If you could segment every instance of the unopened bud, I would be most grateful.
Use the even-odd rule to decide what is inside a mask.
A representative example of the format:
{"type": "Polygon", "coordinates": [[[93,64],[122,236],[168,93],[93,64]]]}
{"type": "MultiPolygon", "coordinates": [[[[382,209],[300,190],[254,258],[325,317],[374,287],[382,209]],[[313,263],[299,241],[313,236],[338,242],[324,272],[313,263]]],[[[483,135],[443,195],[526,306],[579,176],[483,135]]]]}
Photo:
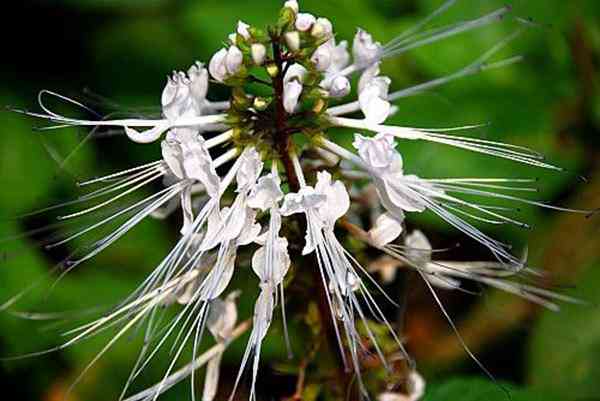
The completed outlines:
{"type": "Polygon", "coordinates": [[[331,86],[329,95],[334,98],[341,98],[347,96],[351,90],[351,86],[350,82],[347,77],[341,75],[333,79],[331,86]]]}
{"type": "Polygon", "coordinates": [[[295,25],[298,30],[302,32],[306,32],[310,30],[312,26],[316,23],[316,19],[312,14],[306,13],[301,13],[297,16],[295,25]]]}
{"type": "Polygon", "coordinates": [[[266,66],[266,70],[269,76],[273,78],[277,76],[279,73],[279,69],[277,65],[273,63],[271,63],[266,66]]]}
{"type": "Polygon", "coordinates": [[[253,103],[253,107],[258,111],[263,111],[269,106],[270,102],[269,100],[263,97],[255,97],[253,103]]]}
{"type": "Polygon", "coordinates": [[[300,35],[298,31],[293,31],[285,33],[285,38],[287,46],[292,52],[297,52],[300,48],[300,35]]]}
{"type": "Polygon", "coordinates": [[[263,44],[259,43],[256,43],[251,45],[251,56],[254,63],[259,66],[263,64],[265,60],[266,54],[266,48],[263,44]]]}
{"type": "Polygon", "coordinates": [[[237,46],[232,46],[227,50],[227,55],[225,59],[226,68],[229,74],[233,75],[237,73],[242,65],[243,59],[243,54],[237,46]]]}
{"type": "Polygon", "coordinates": [[[289,8],[294,11],[293,12],[297,14],[299,11],[299,6],[297,0],[289,0],[284,3],[284,8],[289,8]]]}

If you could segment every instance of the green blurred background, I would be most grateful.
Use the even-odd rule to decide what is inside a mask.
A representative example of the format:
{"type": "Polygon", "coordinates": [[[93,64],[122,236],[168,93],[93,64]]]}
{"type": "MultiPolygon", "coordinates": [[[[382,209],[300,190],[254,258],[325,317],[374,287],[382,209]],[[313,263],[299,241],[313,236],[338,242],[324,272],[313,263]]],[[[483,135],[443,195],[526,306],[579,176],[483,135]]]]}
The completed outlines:
{"type": "MultiPolygon", "coordinates": [[[[569,169],[567,173],[551,173],[433,145],[401,143],[407,170],[429,177],[476,176],[539,177],[540,197],[566,206],[592,208],[600,206],[600,3],[595,0],[524,0],[518,1],[462,0],[433,25],[480,16],[507,3],[513,6],[512,17],[501,23],[422,48],[388,61],[383,69],[398,89],[448,74],[467,65],[520,25],[514,17],[531,18],[533,25],[499,56],[526,55],[524,63],[455,82],[431,92],[401,100],[394,123],[420,127],[444,127],[477,123],[491,123],[477,135],[531,147],[547,154],[550,160],[569,169]]],[[[185,69],[196,60],[208,60],[240,19],[261,27],[275,20],[281,1],[181,0],[50,0],[15,2],[3,12],[16,25],[3,24],[0,103],[35,110],[37,91],[47,89],[78,98],[100,112],[122,111],[155,113],[166,75],[174,69],[185,69]]],[[[166,222],[146,221],[95,260],[82,266],[54,287],[47,273],[61,255],[41,252],[34,239],[14,238],[24,232],[52,222],[41,217],[18,219],[14,217],[77,196],[75,181],[159,158],[159,147],[131,144],[119,136],[94,139],[78,146],[87,133],[73,129],[41,133],[33,129],[42,123],[10,112],[0,113],[0,303],[42,278],[44,282],[11,310],[33,312],[68,311],[67,316],[78,319],[82,310],[110,306],[129,293],[168,250],[177,236],[177,218],[166,222]]],[[[517,244],[521,249],[527,242],[532,263],[549,271],[549,285],[592,302],[592,307],[567,306],[558,314],[540,310],[512,296],[487,291],[482,297],[445,293],[443,297],[470,346],[498,379],[512,384],[514,400],[600,400],[600,312],[596,306],[600,301],[600,220],[523,208],[521,215],[535,227],[532,231],[492,230],[493,234],[517,244]]],[[[469,361],[423,286],[415,280],[410,287],[406,340],[429,384],[428,401],[505,400],[506,396],[469,361]]],[[[70,383],[109,337],[100,336],[77,346],[45,356],[22,360],[0,362],[0,386],[14,400],[61,400],[70,383]]],[[[300,7],[332,19],[339,39],[351,39],[358,25],[384,43],[436,9],[442,0],[304,0],[300,7]]],[[[88,373],[72,394],[70,400],[109,400],[117,397],[137,356],[139,338],[125,339],[88,373]]],[[[0,357],[45,349],[59,343],[64,323],[20,318],[13,313],[0,312],[0,357]]],[[[289,380],[266,366],[285,357],[277,327],[266,346],[260,388],[289,385],[289,380]]],[[[448,246],[462,239],[456,233],[427,216],[410,221],[431,235],[435,246],[448,246]]],[[[224,387],[231,383],[245,342],[241,339],[225,354],[224,387]]],[[[243,317],[251,315],[254,281],[245,275],[233,285],[245,289],[240,309],[243,317]]],[[[167,362],[165,353],[133,389],[156,382],[167,362]]],[[[164,396],[165,400],[187,399],[189,388],[187,381],[164,396]]],[[[460,249],[473,259],[486,256],[479,248],[467,246],[460,249]]],[[[223,98],[225,93],[217,88],[213,98],[223,98]]]]}

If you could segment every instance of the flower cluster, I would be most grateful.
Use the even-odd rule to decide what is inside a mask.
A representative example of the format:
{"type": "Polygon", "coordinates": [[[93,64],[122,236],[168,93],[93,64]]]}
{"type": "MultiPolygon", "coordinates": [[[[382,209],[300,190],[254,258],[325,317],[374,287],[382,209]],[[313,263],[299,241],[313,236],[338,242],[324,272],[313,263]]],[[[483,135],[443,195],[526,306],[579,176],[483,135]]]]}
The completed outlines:
{"type": "MultiPolygon", "coordinates": [[[[221,49],[213,55],[207,67],[198,61],[186,72],[174,72],[168,79],[161,98],[162,119],[81,120],[56,114],[42,105],[45,113],[27,113],[63,126],[122,127],[129,139],[140,144],[160,141],[162,160],[82,183],[86,186],[101,183],[108,184],[84,198],[86,202],[110,195],[110,199],[63,218],[73,218],[96,211],[161,178],[165,188],[62,240],[60,245],[121,219],[126,220],[82,255],[69,261],[69,270],[97,255],[147,217],[164,218],[179,208],[182,212],[181,236],[170,252],[128,299],[109,314],[81,328],[64,348],[115,324],[123,326],[99,356],[134,326],[152,321],[158,308],[178,302],[182,308],[165,327],[147,326],[146,335],[155,349],[144,348],[131,378],[135,378],[177,329],[173,360],[160,384],[132,399],[154,399],[184,376],[172,370],[187,344],[194,343],[194,358],[206,324],[218,343],[225,344],[232,333],[237,317],[233,293],[223,300],[223,295],[239,267],[238,254],[250,250],[252,268],[258,279],[259,294],[255,304],[251,334],[237,380],[252,358],[252,383],[250,398],[256,399],[255,386],[262,343],[269,330],[276,308],[280,306],[285,327],[284,289],[291,262],[293,231],[283,229],[284,221],[301,228],[305,240],[301,254],[313,260],[317,274],[312,291],[321,292],[330,310],[331,323],[343,363],[356,372],[361,393],[369,392],[361,376],[365,337],[385,367],[389,358],[368,322],[372,318],[382,323],[406,360],[410,360],[397,334],[366,286],[374,280],[345,248],[334,229],[341,225],[358,239],[388,255],[386,278],[401,265],[417,270],[431,288],[460,289],[462,280],[473,280],[517,294],[554,309],[554,300],[576,301],[554,293],[513,281],[518,275],[532,271],[525,260],[512,254],[509,246],[483,233],[473,222],[527,226],[500,209],[465,199],[460,195],[472,195],[485,199],[502,199],[565,210],[510,194],[524,189],[527,179],[456,178],[428,179],[409,173],[395,141],[404,140],[432,142],[547,169],[560,170],[527,148],[454,134],[457,129],[431,130],[385,124],[397,110],[394,101],[465,76],[515,63],[518,57],[490,63],[489,59],[514,36],[504,39],[477,61],[453,74],[403,90],[391,91],[392,81],[380,71],[383,60],[417,47],[499,21],[509,10],[504,8],[474,20],[422,32],[425,23],[383,45],[359,28],[351,44],[337,40],[331,20],[300,11],[297,1],[286,1],[275,24],[264,30],[240,21],[221,49]],[[489,249],[497,261],[467,263],[432,261],[433,249],[421,231],[406,232],[404,221],[408,214],[430,212],[489,249]],[[365,230],[354,223],[350,194],[369,194],[374,225],[365,230]],[[351,150],[336,144],[327,133],[332,128],[347,129],[354,138],[351,150]],[[220,103],[207,99],[210,84],[229,86],[232,97],[220,103]],[[257,85],[267,88],[261,96],[251,89],[257,85]]],[[[215,397],[221,351],[210,363],[204,397],[208,401],[215,397]]],[[[415,371],[411,373],[417,386],[415,400],[422,394],[424,383],[415,371]]],[[[454,2],[449,0],[436,14],[440,14],[454,2]]],[[[385,392],[382,399],[391,399],[393,393],[385,392]]]]}

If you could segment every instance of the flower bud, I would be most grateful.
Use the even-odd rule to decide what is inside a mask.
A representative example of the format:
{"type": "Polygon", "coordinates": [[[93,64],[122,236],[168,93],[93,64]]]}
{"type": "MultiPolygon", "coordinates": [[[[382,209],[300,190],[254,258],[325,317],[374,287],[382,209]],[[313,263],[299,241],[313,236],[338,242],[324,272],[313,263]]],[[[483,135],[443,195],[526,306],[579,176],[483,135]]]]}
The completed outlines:
{"type": "Polygon", "coordinates": [[[251,45],[251,56],[254,63],[259,66],[263,64],[265,60],[266,54],[266,46],[260,43],[256,43],[251,45]]]}
{"type": "Polygon", "coordinates": [[[237,46],[231,46],[228,51],[225,59],[225,63],[227,71],[230,75],[236,74],[239,70],[242,64],[243,60],[243,54],[237,46]]]}
{"type": "Polygon", "coordinates": [[[361,29],[358,29],[353,42],[353,55],[355,64],[360,67],[366,67],[378,61],[380,57],[382,47],[379,42],[374,42],[372,36],[367,32],[361,29]]]}
{"type": "Polygon", "coordinates": [[[296,29],[297,29],[302,32],[306,32],[310,30],[312,26],[316,23],[316,19],[312,14],[306,13],[299,13],[296,19],[296,25],[295,23],[296,29]]]}
{"type": "Polygon", "coordinates": [[[270,103],[269,99],[262,97],[258,96],[254,98],[253,103],[253,107],[258,111],[263,111],[268,107],[270,103]]]}
{"type": "Polygon", "coordinates": [[[227,70],[225,62],[226,56],[227,58],[228,53],[227,49],[223,48],[213,55],[209,63],[209,71],[211,76],[216,80],[220,82],[223,82],[227,76],[227,70]]]}
{"type": "Polygon", "coordinates": [[[297,106],[300,96],[302,93],[303,88],[302,84],[295,80],[291,80],[290,82],[286,83],[284,87],[284,91],[283,102],[285,110],[290,114],[294,112],[297,106]]]}
{"type": "Polygon", "coordinates": [[[300,35],[298,31],[293,31],[285,33],[285,38],[288,49],[294,52],[298,51],[300,48],[300,35]]]}
{"type": "Polygon", "coordinates": [[[237,33],[245,39],[249,39],[250,37],[251,36],[249,31],[250,25],[247,24],[242,21],[238,21],[237,29],[237,33]]]}
{"type": "Polygon", "coordinates": [[[269,76],[273,78],[277,76],[279,74],[279,70],[278,66],[274,63],[271,63],[266,66],[266,70],[269,76]]]}
{"type": "Polygon", "coordinates": [[[304,79],[307,73],[307,69],[300,64],[296,63],[289,67],[286,73],[284,78],[284,82],[287,83],[294,79],[300,82],[304,82],[304,79]]]}
{"type": "Polygon", "coordinates": [[[347,77],[340,75],[333,79],[329,92],[329,96],[335,98],[341,98],[347,96],[351,90],[351,86],[350,82],[347,77]]]}
{"type": "Polygon", "coordinates": [[[330,21],[326,18],[318,18],[313,26],[311,31],[311,35],[316,38],[328,38],[332,36],[333,32],[333,27],[330,21]]]}
{"type": "Polygon", "coordinates": [[[299,10],[299,6],[297,0],[289,0],[284,3],[284,7],[292,9],[294,12],[294,13],[298,14],[299,10]]]}
{"type": "Polygon", "coordinates": [[[311,60],[319,71],[325,71],[331,66],[332,58],[331,46],[327,43],[316,49],[311,58],[311,60]]]}

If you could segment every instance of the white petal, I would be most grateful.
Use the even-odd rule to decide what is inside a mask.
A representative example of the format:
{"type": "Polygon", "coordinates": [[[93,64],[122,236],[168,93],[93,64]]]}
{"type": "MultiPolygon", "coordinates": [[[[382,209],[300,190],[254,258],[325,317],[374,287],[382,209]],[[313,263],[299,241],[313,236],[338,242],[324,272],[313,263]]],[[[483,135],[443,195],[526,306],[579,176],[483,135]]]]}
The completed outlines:
{"type": "Polygon", "coordinates": [[[262,171],[264,165],[260,157],[260,155],[255,148],[249,148],[243,152],[243,153],[240,157],[240,166],[236,174],[236,178],[238,187],[238,192],[244,193],[254,187],[259,176],[262,171]]]}
{"type": "Polygon", "coordinates": [[[284,35],[288,49],[294,52],[298,51],[300,48],[300,35],[298,31],[290,31],[292,32],[288,32],[284,35]]]}
{"type": "Polygon", "coordinates": [[[332,48],[330,44],[326,43],[317,48],[311,57],[311,61],[314,63],[317,70],[322,72],[327,70],[331,66],[332,58],[332,48]]]}
{"type": "Polygon", "coordinates": [[[288,83],[293,80],[296,80],[302,83],[304,80],[304,78],[308,72],[305,67],[297,63],[290,65],[284,77],[284,83],[288,83]]]}
{"type": "Polygon", "coordinates": [[[368,85],[359,95],[359,104],[363,113],[368,121],[375,124],[382,124],[388,117],[391,110],[391,105],[388,101],[381,97],[381,91],[376,85],[368,85]]]}
{"type": "Polygon", "coordinates": [[[376,221],[375,225],[368,233],[370,239],[376,247],[383,247],[392,242],[399,237],[403,230],[402,226],[402,222],[390,214],[384,212],[376,221]]]}
{"type": "Polygon", "coordinates": [[[422,264],[426,264],[431,261],[432,247],[429,241],[425,235],[419,230],[415,230],[405,237],[405,246],[408,247],[407,252],[408,259],[416,263],[422,264]]]}
{"type": "Polygon", "coordinates": [[[185,178],[182,162],[182,151],[180,145],[171,141],[162,141],[161,144],[162,155],[163,159],[167,164],[172,174],[174,174],[177,178],[181,179],[185,178]]]}
{"type": "Polygon", "coordinates": [[[190,85],[189,85],[191,94],[198,103],[201,103],[205,101],[208,90],[209,82],[208,72],[202,63],[196,62],[188,71],[188,76],[190,80],[190,85]]]}
{"type": "Polygon", "coordinates": [[[239,70],[242,64],[243,60],[243,55],[240,49],[236,46],[232,46],[227,50],[227,55],[225,59],[225,63],[227,71],[230,75],[235,75],[239,70]]]}
{"type": "Polygon", "coordinates": [[[207,149],[206,148],[204,139],[200,135],[196,135],[195,139],[183,145],[183,164],[185,173],[187,177],[197,180],[204,185],[210,197],[218,196],[220,181],[219,177],[217,174],[213,162],[207,149]]]}
{"type": "Polygon", "coordinates": [[[218,52],[214,54],[209,63],[209,71],[211,76],[216,80],[220,82],[223,82],[227,76],[227,69],[225,64],[225,60],[228,53],[227,49],[223,48],[218,51],[218,52]]]}
{"type": "Polygon", "coordinates": [[[255,43],[251,45],[251,55],[254,63],[259,66],[263,64],[265,60],[266,56],[266,48],[263,44],[259,43],[255,43]]]}
{"type": "Polygon", "coordinates": [[[333,47],[332,52],[332,62],[330,67],[330,71],[340,71],[345,68],[349,64],[350,60],[350,55],[348,51],[348,41],[341,41],[338,45],[333,47]]]}
{"type": "Polygon", "coordinates": [[[316,192],[326,196],[326,201],[321,204],[319,208],[319,215],[331,226],[341,217],[345,215],[349,209],[350,205],[350,199],[346,188],[341,181],[337,181],[332,184],[331,180],[331,176],[328,172],[322,171],[317,174],[317,183],[315,188],[316,192]]]}
{"type": "Polygon", "coordinates": [[[213,300],[219,297],[228,286],[233,276],[236,257],[236,252],[235,248],[233,248],[224,255],[222,261],[218,261],[216,265],[207,277],[207,281],[205,286],[201,292],[200,299],[208,301],[209,300],[213,300]]]}
{"type": "Polygon", "coordinates": [[[296,29],[297,29],[302,32],[305,32],[311,29],[312,25],[316,22],[316,18],[311,14],[307,13],[299,13],[296,18],[296,25],[295,23],[296,29]]]}
{"type": "Polygon", "coordinates": [[[254,254],[252,260],[252,267],[254,272],[258,276],[262,283],[267,283],[274,288],[282,282],[289,269],[291,263],[287,248],[287,241],[283,238],[278,238],[273,244],[273,251],[272,260],[268,261],[266,259],[266,246],[260,247],[254,254]]]}
{"type": "Polygon", "coordinates": [[[361,29],[358,29],[353,42],[353,55],[355,64],[360,67],[366,67],[375,62],[377,62],[381,55],[381,44],[378,42],[374,42],[372,36],[367,32],[361,29]]]}
{"type": "Polygon", "coordinates": [[[419,197],[417,197],[413,191],[402,184],[401,179],[395,180],[384,180],[384,189],[392,203],[403,210],[409,212],[421,212],[425,211],[427,207],[419,197]]]}
{"type": "Polygon", "coordinates": [[[286,84],[285,83],[284,92],[284,97],[283,101],[285,110],[290,114],[294,113],[303,90],[303,86],[298,82],[293,80],[286,84]]]}
{"type": "Polygon", "coordinates": [[[248,198],[247,203],[248,206],[255,209],[259,209],[263,211],[275,207],[284,195],[280,187],[280,180],[276,177],[269,175],[260,178],[256,186],[252,190],[248,198]]]}
{"type": "Polygon", "coordinates": [[[249,39],[250,37],[250,33],[248,29],[250,26],[242,21],[238,21],[237,29],[237,33],[246,39],[249,39]]]}
{"type": "Polygon", "coordinates": [[[358,89],[359,93],[363,91],[371,82],[375,77],[379,76],[380,72],[380,63],[378,62],[372,65],[363,72],[359,80],[358,89]]]}
{"type": "Polygon", "coordinates": [[[329,91],[330,96],[334,98],[342,98],[350,94],[351,86],[350,82],[347,77],[343,76],[339,76],[334,78],[331,84],[329,91]]]}
{"type": "Polygon", "coordinates": [[[221,342],[229,338],[236,324],[238,317],[237,307],[235,301],[239,296],[239,291],[235,291],[230,293],[225,300],[217,299],[211,302],[210,311],[206,323],[208,328],[217,341],[221,342]]]}

